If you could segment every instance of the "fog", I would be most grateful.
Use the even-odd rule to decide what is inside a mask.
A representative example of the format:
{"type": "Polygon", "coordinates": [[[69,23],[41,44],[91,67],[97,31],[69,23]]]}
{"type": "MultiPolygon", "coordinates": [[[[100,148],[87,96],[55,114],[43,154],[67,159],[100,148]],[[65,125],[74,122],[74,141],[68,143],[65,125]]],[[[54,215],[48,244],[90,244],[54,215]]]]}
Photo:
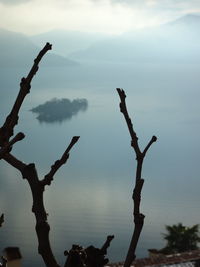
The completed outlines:
{"type": "MultiPolygon", "coordinates": [[[[199,31],[199,15],[190,15],[169,24],[146,30],[130,32],[117,37],[108,38],[87,42],[88,46],[66,55],[67,59],[78,63],[70,65],[67,60],[65,67],[57,61],[56,65],[53,58],[51,64],[42,64],[32,83],[32,88],[23,105],[16,131],[23,131],[27,137],[13,148],[13,153],[26,162],[35,162],[41,174],[46,173],[50,166],[62,153],[71,137],[80,134],[80,142],[71,154],[68,165],[62,169],[45,197],[52,227],[52,235],[56,252],[63,262],[62,250],[70,248],[71,244],[76,241],[82,245],[101,244],[105,233],[115,234],[116,238],[108,253],[112,262],[124,259],[132,228],[132,205],[131,196],[134,182],[135,166],[135,156],[130,146],[130,139],[127,128],[119,108],[119,101],[115,88],[121,86],[127,93],[127,106],[140,142],[141,147],[145,147],[153,134],[159,139],[151,148],[145,160],[143,174],[145,182],[142,198],[142,211],[146,215],[144,228],[138,248],[137,255],[141,257],[147,256],[147,248],[161,248],[163,244],[162,234],[165,225],[180,222],[186,225],[196,224],[199,220],[199,168],[200,146],[199,141],[200,123],[199,88],[200,84],[199,31]],[[76,116],[72,116],[71,107],[66,110],[70,119],[65,120],[63,113],[62,123],[40,123],[30,109],[35,106],[41,110],[53,103],[63,103],[59,100],[49,101],[55,99],[65,99],[70,107],[72,100],[87,99],[88,109],[84,103],[85,112],[79,112],[76,116]]],[[[24,181],[20,180],[19,188],[16,180],[21,177],[1,160],[1,212],[10,211],[9,228],[1,228],[8,241],[12,241],[14,230],[10,234],[10,229],[16,229],[15,244],[19,245],[24,254],[34,258],[32,251],[36,251],[37,241],[27,239],[30,233],[34,235],[34,226],[26,228],[27,214],[29,222],[33,222],[31,215],[31,196],[21,193],[28,190],[21,187],[24,181]],[[21,198],[17,199],[15,211],[11,212],[12,197],[17,195],[19,189],[21,198]],[[17,209],[19,209],[24,216],[19,218],[17,209]],[[29,200],[24,204],[24,197],[29,200]]],[[[28,71],[33,61],[33,47],[29,45],[31,52],[30,64],[20,65],[20,57],[16,57],[18,68],[12,64],[7,53],[6,68],[1,64],[0,84],[2,93],[0,98],[1,114],[0,119],[2,123],[18,92],[20,80],[28,71]]],[[[63,47],[62,51],[56,53],[65,60],[63,47]]],[[[53,36],[51,40],[43,40],[57,44],[53,36]]],[[[20,49],[21,45],[19,41],[15,50],[20,49]]],[[[41,38],[38,50],[42,43],[41,38]]],[[[1,248],[5,247],[2,241],[1,248]]],[[[48,53],[43,60],[48,58],[48,53]]],[[[79,110],[79,104],[75,111],[79,110]]]]}

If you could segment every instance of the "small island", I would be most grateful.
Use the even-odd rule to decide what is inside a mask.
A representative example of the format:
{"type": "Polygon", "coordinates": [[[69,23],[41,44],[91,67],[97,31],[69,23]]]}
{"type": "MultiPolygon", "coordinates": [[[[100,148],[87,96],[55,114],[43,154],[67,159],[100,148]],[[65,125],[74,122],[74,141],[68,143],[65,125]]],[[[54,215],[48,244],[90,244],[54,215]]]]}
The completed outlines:
{"type": "Polygon", "coordinates": [[[88,107],[88,103],[87,99],[76,99],[72,100],[72,101],[66,98],[59,99],[55,98],[53,99],[48,101],[35,107],[30,110],[31,111],[38,114],[37,118],[40,123],[44,122],[48,123],[61,122],[65,120],[69,120],[70,119],[80,111],[86,111],[88,107]]]}

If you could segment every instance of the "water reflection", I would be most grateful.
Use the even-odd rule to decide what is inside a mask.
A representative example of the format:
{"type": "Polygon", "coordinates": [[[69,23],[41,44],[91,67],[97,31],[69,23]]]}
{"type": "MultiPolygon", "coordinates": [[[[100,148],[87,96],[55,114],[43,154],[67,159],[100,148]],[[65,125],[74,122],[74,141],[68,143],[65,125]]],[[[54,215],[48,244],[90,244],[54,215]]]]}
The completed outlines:
{"type": "MultiPolygon", "coordinates": [[[[91,75],[91,71],[85,70],[84,74],[93,78],[84,87],[82,79],[77,79],[77,73],[73,74],[68,83],[68,88],[64,87],[56,89],[56,97],[63,98],[76,99],[83,95],[91,105],[87,113],[74,119],[62,124],[49,123],[39,124],[32,113],[27,111],[32,106],[36,106],[55,96],[55,89],[50,89],[38,78],[31,93],[31,97],[24,102],[16,132],[23,131],[26,135],[25,139],[13,147],[13,154],[27,163],[35,162],[41,178],[48,172],[51,164],[60,157],[72,136],[81,135],[80,141],[71,154],[68,163],[59,170],[52,185],[45,192],[45,204],[51,229],[50,236],[53,250],[60,263],[64,262],[63,250],[70,248],[75,243],[85,246],[92,244],[97,247],[102,245],[107,234],[114,234],[115,238],[108,252],[111,261],[120,261],[124,259],[133,229],[132,206],[131,196],[134,182],[135,168],[135,157],[130,147],[130,138],[125,124],[118,107],[119,100],[113,88],[123,85],[126,90],[129,113],[132,118],[142,146],[146,144],[151,136],[155,134],[160,137],[158,143],[153,146],[145,161],[143,175],[145,182],[142,195],[142,211],[145,215],[145,223],[137,250],[137,257],[145,257],[149,248],[160,248],[164,246],[162,234],[165,230],[165,224],[174,224],[180,222],[189,226],[199,222],[199,159],[200,155],[199,134],[199,124],[191,123],[199,118],[199,74],[196,70],[196,66],[182,66],[148,67],[137,65],[112,75],[107,71],[113,81],[108,81],[101,76],[106,73],[99,71],[101,82],[91,75]],[[93,83],[100,84],[94,88],[93,83]],[[42,89],[35,85],[41,84],[42,89]]],[[[5,213],[6,220],[1,231],[0,250],[8,246],[19,246],[24,258],[24,266],[44,266],[37,251],[37,240],[34,228],[36,224],[31,210],[32,204],[30,189],[27,184],[15,170],[1,160],[0,165],[0,213],[5,213]]],[[[12,103],[10,99],[14,92],[6,90],[6,94],[0,102],[5,114],[12,103]]],[[[60,70],[49,76],[56,77],[60,74],[60,70]]]]}
{"type": "Polygon", "coordinates": [[[80,111],[86,111],[88,107],[88,101],[85,99],[76,99],[72,100],[72,101],[66,98],[59,99],[55,98],[49,101],[48,101],[43,104],[39,105],[36,107],[31,109],[32,112],[39,114],[37,117],[38,121],[42,123],[42,122],[51,123],[57,122],[61,122],[65,120],[69,120],[70,119],[80,111]]]}

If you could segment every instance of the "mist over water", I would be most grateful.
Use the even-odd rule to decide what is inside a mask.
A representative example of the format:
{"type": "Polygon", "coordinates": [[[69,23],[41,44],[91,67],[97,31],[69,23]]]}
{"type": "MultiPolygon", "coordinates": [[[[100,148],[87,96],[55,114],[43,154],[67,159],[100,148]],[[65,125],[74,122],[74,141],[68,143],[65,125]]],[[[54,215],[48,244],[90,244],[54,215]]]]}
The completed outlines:
{"type": "MultiPolygon", "coordinates": [[[[62,263],[64,260],[63,251],[70,248],[72,244],[79,244],[85,246],[92,244],[100,247],[108,234],[114,234],[115,238],[108,253],[110,261],[119,261],[124,259],[132,232],[132,203],[131,196],[134,182],[135,164],[135,156],[130,146],[130,139],[126,125],[118,107],[119,101],[115,88],[123,86],[127,94],[127,105],[142,148],[146,145],[153,134],[159,138],[148,153],[144,163],[143,175],[145,183],[142,195],[142,212],[146,215],[144,227],[138,247],[137,252],[138,257],[147,256],[147,248],[161,248],[164,244],[162,235],[165,225],[180,222],[187,225],[198,223],[199,199],[198,159],[199,155],[199,107],[198,103],[199,91],[199,75],[196,65],[134,65],[120,67],[112,64],[105,66],[90,66],[77,70],[65,72],[66,78],[71,77],[62,87],[47,87],[43,82],[45,70],[41,70],[34,82],[30,94],[25,101],[21,111],[20,118],[16,131],[23,131],[27,137],[13,148],[13,154],[28,163],[35,162],[41,178],[48,172],[52,163],[60,157],[68,144],[72,136],[77,135],[81,136],[80,140],[71,153],[69,161],[55,176],[53,183],[45,192],[44,197],[51,227],[51,234],[52,246],[62,263]],[[87,111],[78,114],[70,120],[59,124],[40,124],[36,119],[35,115],[29,111],[31,106],[35,106],[53,97],[74,99],[78,98],[87,98],[89,105],[87,111]],[[74,79],[79,74],[80,79],[74,79]]],[[[31,194],[27,183],[21,178],[19,173],[6,163],[1,161],[0,175],[1,179],[0,210],[5,213],[6,220],[1,232],[1,248],[11,245],[20,247],[23,255],[25,266],[43,265],[37,253],[37,242],[34,230],[34,218],[31,212],[31,194]]],[[[1,100],[4,114],[9,111],[9,106],[5,105],[5,100],[10,106],[17,88],[6,90],[2,89],[4,93],[4,101],[1,100]]],[[[61,75],[60,70],[51,69],[53,77],[61,75]]]]}
{"type": "MultiPolygon", "coordinates": [[[[199,169],[200,145],[199,141],[200,125],[199,89],[200,83],[199,60],[170,60],[132,61],[126,62],[101,59],[88,61],[78,52],[75,57],[81,59],[78,65],[65,67],[41,67],[32,83],[32,88],[21,109],[19,122],[15,132],[22,131],[27,137],[13,147],[13,154],[26,163],[35,163],[41,179],[49,172],[51,166],[62,154],[73,136],[80,136],[80,140],[70,153],[69,161],[56,173],[52,185],[46,189],[44,195],[46,208],[51,229],[50,236],[53,250],[60,263],[64,262],[63,250],[70,249],[72,244],[101,247],[108,234],[114,234],[115,238],[108,251],[108,256],[111,262],[124,260],[133,229],[132,206],[131,198],[134,182],[136,164],[134,151],[132,151],[128,130],[123,117],[119,110],[119,100],[115,87],[125,88],[127,96],[127,106],[142,149],[155,134],[159,139],[149,150],[144,162],[143,175],[145,182],[142,194],[141,210],[145,215],[145,222],[136,253],[138,258],[148,256],[147,250],[151,248],[161,248],[165,245],[162,234],[166,225],[181,222],[185,225],[191,226],[199,222],[199,169]],[[53,98],[88,99],[88,108],[84,112],[80,112],[60,124],[50,123],[40,123],[30,109],[53,98]]],[[[31,193],[27,183],[16,170],[1,160],[0,165],[0,213],[5,213],[5,222],[1,230],[0,249],[10,246],[19,246],[24,258],[24,266],[44,266],[37,252],[37,240],[34,228],[35,220],[31,211],[32,204],[31,193]]],[[[26,67],[12,68],[1,69],[0,81],[1,87],[0,107],[1,107],[0,121],[3,122],[11,107],[18,92],[20,78],[28,72],[26,67]]]]}

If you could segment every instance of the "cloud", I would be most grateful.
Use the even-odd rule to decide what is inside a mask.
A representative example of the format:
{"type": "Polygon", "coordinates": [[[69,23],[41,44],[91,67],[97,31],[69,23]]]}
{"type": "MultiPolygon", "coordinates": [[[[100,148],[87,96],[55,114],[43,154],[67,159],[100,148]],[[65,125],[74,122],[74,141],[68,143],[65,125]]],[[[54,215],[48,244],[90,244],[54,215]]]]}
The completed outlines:
{"type": "Polygon", "coordinates": [[[1,27],[11,30],[24,33],[31,34],[43,32],[58,28],[58,29],[73,30],[78,31],[93,32],[116,33],[120,33],[125,31],[131,29],[132,20],[132,16],[136,16],[136,12],[128,7],[117,5],[114,6],[110,4],[109,0],[104,0],[96,2],[89,0],[70,0],[66,1],[62,0],[35,0],[25,4],[9,6],[4,5],[0,7],[1,27]]]}
{"type": "Polygon", "coordinates": [[[32,1],[30,0],[0,0],[0,4],[1,3],[5,5],[15,5],[24,3],[32,1]]]}
{"type": "Polygon", "coordinates": [[[109,0],[110,2],[113,6],[118,5],[130,7],[130,9],[137,9],[141,11],[147,18],[152,18],[152,21],[154,16],[155,21],[163,23],[174,20],[184,15],[192,13],[199,13],[200,11],[200,1],[198,0],[189,0],[191,1],[183,0],[109,0]]]}
{"type": "MultiPolygon", "coordinates": [[[[130,6],[145,7],[158,7],[163,9],[166,8],[176,9],[179,8],[199,8],[200,6],[200,2],[197,0],[189,0],[191,1],[183,0],[110,0],[110,2],[115,4],[116,3],[125,4],[130,6]]],[[[93,0],[96,1],[98,1],[97,0],[93,0]]],[[[100,1],[102,0],[99,0],[100,1]]]]}
{"type": "MultiPolygon", "coordinates": [[[[191,1],[183,0],[109,0],[113,5],[117,4],[126,5],[133,8],[135,7],[142,8],[147,8],[156,10],[160,10],[164,11],[164,9],[174,11],[178,11],[178,10],[186,13],[187,12],[193,12],[200,9],[200,1],[198,0],[189,0],[191,1]]],[[[99,1],[97,0],[92,0],[95,1],[99,1]]],[[[98,0],[100,1],[102,0],[98,0]]]]}
{"type": "Polygon", "coordinates": [[[80,31],[91,32],[101,32],[105,33],[118,34],[138,28],[155,25],[168,22],[188,13],[200,11],[200,1],[190,0],[191,1],[183,0],[0,0],[0,7],[1,27],[6,29],[29,34],[39,33],[52,30],[53,29],[60,29],[80,31]]]}

